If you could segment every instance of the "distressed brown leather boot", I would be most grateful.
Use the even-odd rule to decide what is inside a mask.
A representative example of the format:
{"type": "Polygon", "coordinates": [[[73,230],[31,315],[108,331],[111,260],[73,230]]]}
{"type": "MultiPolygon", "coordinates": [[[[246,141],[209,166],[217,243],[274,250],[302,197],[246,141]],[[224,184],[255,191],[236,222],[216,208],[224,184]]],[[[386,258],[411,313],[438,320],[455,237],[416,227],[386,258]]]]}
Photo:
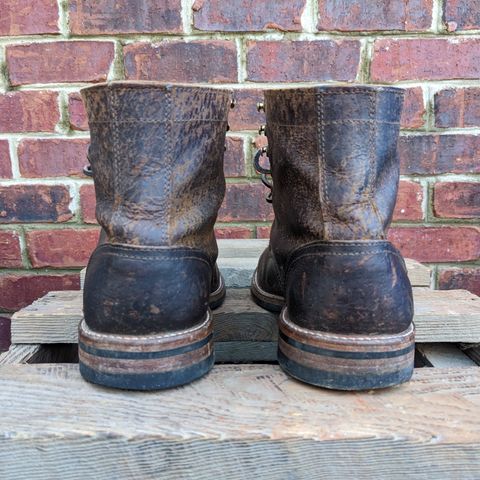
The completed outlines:
{"type": "Polygon", "coordinates": [[[224,194],[223,156],[231,92],[226,90],[154,83],[113,82],[84,89],[82,93],[88,114],[91,136],[89,155],[96,191],[96,216],[106,235],[106,241],[96,248],[88,264],[84,289],[84,319],[79,326],[79,353],[81,374],[89,381],[113,387],[144,390],[172,387],[192,381],[208,372],[214,363],[211,309],[220,305],[225,295],[225,285],[215,264],[218,252],[213,228],[224,194]]]}
{"type": "Polygon", "coordinates": [[[414,352],[414,337],[412,292],[404,261],[399,252],[386,238],[396,199],[399,177],[397,146],[403,91],[395,88],[362,86],[333,86],[266,91],[265,95],[266,129],[273,187],[273,206],[275,215],[269,246],[262,255],[252,282],[252,294],[257,303],[269,310],[280,311],[278,360],[283,370],[304,382],[330,388],[351,390],[379,388],[407,381],[412,375],[414,352]]]}

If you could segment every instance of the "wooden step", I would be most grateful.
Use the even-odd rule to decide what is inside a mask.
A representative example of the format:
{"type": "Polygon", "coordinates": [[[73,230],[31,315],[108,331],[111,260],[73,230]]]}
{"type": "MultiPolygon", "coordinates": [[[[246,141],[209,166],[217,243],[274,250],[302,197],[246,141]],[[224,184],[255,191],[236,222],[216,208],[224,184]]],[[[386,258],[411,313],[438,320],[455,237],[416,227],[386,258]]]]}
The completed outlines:
{"type": "Polygon", "coordinates": [[[355,479],[359,480],[421,478],[432,480],[476,479],[480,470],[480,368],[444,369],[431,368],[417,369],[410,383],[382,391],[353,393],[329,391],[307,386],[287,377],[278,367],[270,365],[218,366],[206,377],[182,388],[153,393],[114,391],[91,385],[81,379],[76,365],[0,365],[0,404],[3,408],[0,429],[0,479],[79,480],[106,478],[132,479],[151,478],[208,480],[213,479],[355,479]]]}
{"type": "MultiPolygon", "coordinates": [[[[218,241],[219,252],[218,265],[225,280],[226,286],[232,288],[242,288],[249,287],[253,273],[257,265],[260,256],[263,251],[268,245],[269,240],[257,239],[243,240],[231,239],[223,239],[218,241]]],[[[430,286],[431,280],[431,272],[429,268],[414,260],[406,259],[406,262],[409,278],[413,286],[430,286]]],[[[80,277],[82,289],[85,275],[85,268],[81,273],[80,277]]]]}
{"type": "MultiPolygon", "coordinates": [[[[217,360],[222,361],[246,361],[255,353],[256,357],[252,357],[250,361],[268,361],[276,358],[276,342],[277,338],[276,315],[259,307],[253,302],[247,289],[229,289],[224,305],[214,312],[215,340],[217,347],[217,360]]],[[[480,298],[464,290],[438,291],[423,287],[414,288],[416,336],[418,342],[457,342],[474,343],[480,341],[480,298]]],[[[12,318],[12,343],[75,343],[77,339],[77,326],[82,317],[82,291],[61,291],[50,293],[30,306],[14,314],[12,318]]]]}

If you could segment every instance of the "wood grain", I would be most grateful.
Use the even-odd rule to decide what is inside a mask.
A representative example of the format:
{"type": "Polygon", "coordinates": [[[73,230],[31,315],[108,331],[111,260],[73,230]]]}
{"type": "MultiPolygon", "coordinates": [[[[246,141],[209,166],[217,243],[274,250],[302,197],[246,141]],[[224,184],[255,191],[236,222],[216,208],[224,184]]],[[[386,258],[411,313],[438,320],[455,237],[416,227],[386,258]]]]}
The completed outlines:
{"type": "MultiPolygon", "coordinates": [[[[226,286],[230,288],[245,288],[250,286],[252,276],[262,252],[268,245],[268,240],[260,239],[251,239],[247,240],[241,239],[222,239],[217,241],[219,249],[218,265],[225,280],[226,286]]],[[[430,268],[414,260],[406,259],[406,263],[409,277],[413,286],[429,286],[431,282],[430,272],[430,268]]],[[[82,289],[85,275],[85,268],[80,275],[82,289]]]]}
{"type": "MultiPolygon", "coordinates": [[[[439,291],[421,287],[414,288],[416,336],[417,342],[455,342],[475,343],[480,341],[480,298],[464,290],[439,291]]],[[[77,343],[77,328],[82,316],[82,295],[80,291],[51,292],[28,307],[14,314],[12,321],[12,343],[77,343]]],[[[230,289],[227,293],[227,297],[223,306],[214,312],[214,342],[276,342],[277,336],[276,315],[259,307],[252,301],[248,289],[230,289]]]]}
{"type": "Polygon", "coordinates": [[[155,393],[113,391],[89,384],[80,378],[77,367],[60,365],[22,365],[0,367],[2,418],[0,425],[0,478],[7,480],[20,478],[54,480],[114,478],[183,479],[208,480],[215,479],[365,479],[477,479],[480,468],[480,368],[447,369],[419,368],[410,383],[383,391],[355,393],[334,392],[307,386],[287,377],[278,367],[269,365],[219,366],[203,379],[181,388],[155,393]]]}

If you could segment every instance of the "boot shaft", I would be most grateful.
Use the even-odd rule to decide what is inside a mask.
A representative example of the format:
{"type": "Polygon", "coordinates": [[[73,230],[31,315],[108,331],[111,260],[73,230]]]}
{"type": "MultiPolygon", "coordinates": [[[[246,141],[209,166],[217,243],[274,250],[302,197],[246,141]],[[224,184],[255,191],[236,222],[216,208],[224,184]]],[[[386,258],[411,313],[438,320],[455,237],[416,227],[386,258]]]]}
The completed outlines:
{"type": "Polygon", "coordinates": [[[347,86],[343,87],[317,87],[266,91],[265,96],[267,123],[266,131],[269,141],[268,154],[270,159],[273,181],[273,203],[275,218],[272,234],[272,244],[292,243],[283,247],[287,250],[311,241],[362,240],[384,239],[391,220],[397,193],[399,174],[397,147],[403,90],[384,87],[347,86]]]}
{"type": "Polygon", "coordinates": [[[231,99],[231,92],[220,89],[150,83],[113,82],[88,88],[82,91],[87,110],[91,134],[89,157],[94,177],[97,203],[96,211],[97,219],[106,232],[110,243],[158,246],[181,246],[202,248],[214,256],[213,226],[224,195],[223,157],[227,122],[227,113],[231,99]]]}

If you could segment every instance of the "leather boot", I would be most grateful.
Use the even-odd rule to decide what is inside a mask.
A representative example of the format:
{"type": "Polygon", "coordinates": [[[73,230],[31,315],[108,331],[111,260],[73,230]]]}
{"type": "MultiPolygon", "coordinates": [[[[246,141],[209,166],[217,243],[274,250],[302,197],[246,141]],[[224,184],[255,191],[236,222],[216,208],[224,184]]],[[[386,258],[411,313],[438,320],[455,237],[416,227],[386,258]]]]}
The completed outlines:
{"type": "Polygon", "coordinates": [[[224,194],[223,157],[231,92],[226,90],[144,82],[113,82],[84,89],[82,93],[88,115],[91,137],[89,155],[96,193],[96,215],[106,237],[92,254],[87,269],[84,288],[84,319],[79,326],[79,356],[81,373],[86,380],[111,387],[143,390],[167,388],[187,383],[207,373],[214,363],[211,309],[220,305],[225,295],[225,287],[216,265],[218,251],[213,228],[224,194]]]}
{"type": "Polygon", "coordinates": [[[272,195],[275,219],[272,227],[269,246],[262,255],[252,282],[252,294],[257,303],[269,310],[280,311],[278,360],[282,368],[294,377],[308,383],[330,388],[350,390],[380,388],[407,381],[412,375],[414,352],[414,337],[412,292],[404,261],[400,253],[386,238],[396,199],[399,177],[397,146],[403,91],[395,88],[362,86],[334,86],[265,91],[266,131],[273,186],[272,195]]]}

